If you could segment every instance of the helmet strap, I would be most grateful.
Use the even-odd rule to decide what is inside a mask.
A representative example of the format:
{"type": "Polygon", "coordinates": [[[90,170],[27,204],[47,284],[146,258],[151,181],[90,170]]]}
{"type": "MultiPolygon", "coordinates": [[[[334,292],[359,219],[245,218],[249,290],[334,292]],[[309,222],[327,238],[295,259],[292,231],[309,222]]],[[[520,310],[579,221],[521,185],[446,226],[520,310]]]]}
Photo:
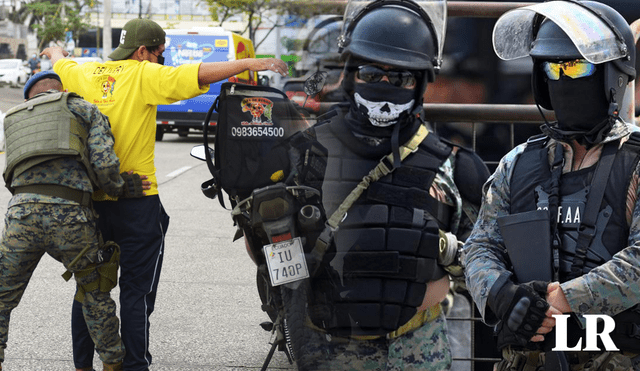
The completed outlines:
{"type": "Polygon", "coordinates": [[[588,132],[563,130],[558,127],[556,122],[543,124],[540,128],[543,133],[556,140],[564,142],[568,142],[574,140],[588,148],[589,148],[595,144],[602,142],[611,129],[614,125],[618,118],[610,116],[604,120],[588,132]]]}
{"type": "Polygon", "coordinates": [[[618,104],[615,99],[616,91],[615,89],[611,88],[610,91],[610,101],[608,113],[610,117],[614,119],[618,119],[619,117],[619,108],[618,104]]]}
{"type": "Polygon", "coordinates": [[[541,107],[539,103],[536,100],[536,106],[540,114],[543,119],[546,126],[550,126],[549,122],[543,112],[541,107]]]}

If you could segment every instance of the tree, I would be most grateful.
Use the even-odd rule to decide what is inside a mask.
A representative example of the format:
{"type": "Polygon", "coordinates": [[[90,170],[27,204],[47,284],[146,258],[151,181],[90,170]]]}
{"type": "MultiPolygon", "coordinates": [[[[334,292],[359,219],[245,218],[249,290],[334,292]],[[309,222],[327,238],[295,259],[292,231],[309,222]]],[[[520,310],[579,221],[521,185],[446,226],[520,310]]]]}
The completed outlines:
{"type": "Polygon", "coordinates": [[[42,50],[44,45],[45,45],[52,41],[57,41],[63,39],[65,35],[65,26],[64,26],[61,14],[63,8],[63,4],[53,4],[45,1],[26,4],[27,9],[29,9],[34,16],[35,22],[31,27],[35,30],[40,41],[38,49],[42,50]]]}
{"type": "Polygon", "coordinates": [[[231,17],[238,15],[244,16],[248,23],[245,29],[242,33],[248,32],[250,39],[255,43],[255,30],[259,27],[267,13],[275,8],[278,2],[274,0],[205,0],[209,7],[211,17],[214,22],[218,22],[220,26],[231,17]]]}
{"type": "Polygon", "coordinates": [[[92,0],[34,0],[27,3],[23,0],[22,6],[13,10],[9,17],[10,20],[15,23],[27,24],[36,31],[40,50],[51,41],[56,41],[65,40],[65,31],[72,31],[77,43],[78,35],[89,28],[87,21],[89,16],[88,12],[83,16],[79,15],[85,6],[91,6],[98,1],[92,0]]]}
{"type": "MultiPolygon", "coordinates": [[[[260,45],[263,40],[256,40],[256,31],[266,18],[271,15],[282,15],[289,14],[296,15],[302,18],[309,18],[316,15],[325,14],[342,14],[345,3],[344,1],[316,0],[299,0],[295,1],[287,0],[203,0],[208,4],[212,20],[216,22],[221,26],[226,21],[233,16],[242,15],[248,22],[246,27],[242,33],[248,32],[249,36],[256,48],[260,45]]],[[[274,24],[270,31],[265,37],[276,27],[284,26],[281,24],[274,24]]]]}
{"type": "Polygon", "coordinates": [[[81,34],[87,31],[91,27],[90,22],[91,13],[87,10],[82,17],[81,14],[85,7],[89,9],[95,7],[100,7],[101,2],[94,0],[67,0],[67,4],[65,5],[66,21],[66,29],[72,32],[76,46],[79,45],[79,39],[81,34]]]}

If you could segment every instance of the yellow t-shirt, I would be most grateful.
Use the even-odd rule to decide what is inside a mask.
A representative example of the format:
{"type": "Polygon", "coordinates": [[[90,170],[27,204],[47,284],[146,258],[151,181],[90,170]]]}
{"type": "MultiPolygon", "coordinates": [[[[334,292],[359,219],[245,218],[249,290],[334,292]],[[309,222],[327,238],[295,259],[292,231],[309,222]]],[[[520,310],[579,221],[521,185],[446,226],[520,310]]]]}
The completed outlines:
{"type": "MultiPolygon", "coordinates": [[[[133,60],[109,61],[102,63],[95,62],[79,65],[71,59],[61,59],[55,63],[54,70],[61,78],[65,89],[78,94],[97,106],[103,114],[108,115],[115,141],[114,149],[120,160],[121,172],[130,171],[142,175],[146,175],[152,183],[151,189],[146,191],[147,196],[158,194],[154,160],[156,121],[157,105],[167,104],[201,95],[209,90],[209,85],[199,86],[198,77],[199,64],[187,64],[177,67],[164,66],[146,61],[141,62],[133,60]]],[[[95,192],[94,200],[110,199],[103,192],[95,192]]]]}

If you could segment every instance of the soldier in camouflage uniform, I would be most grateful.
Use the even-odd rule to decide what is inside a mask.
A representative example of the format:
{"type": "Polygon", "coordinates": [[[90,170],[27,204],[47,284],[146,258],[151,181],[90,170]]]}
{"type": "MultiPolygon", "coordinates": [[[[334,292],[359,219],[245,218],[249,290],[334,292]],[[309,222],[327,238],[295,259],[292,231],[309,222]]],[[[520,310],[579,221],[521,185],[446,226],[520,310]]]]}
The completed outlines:
{"type": "Polygon", "coordinates": [[[507,154],[484,187],[485,196],[478,220],[465,245],[467,286],[486,323],[495,327],[497,343],[504,359],[495,366],[497,370],[569,369],[574,370],[638,370],[637,360],[640,344],[637,335],[640,265],[640,216],[639,161],[640,137],[636,128],[623,120],[621,112],[628,112],[624,104],[632,92],[626,85],[635,78],[635,42],[630,27],[616,11],[602,3],[563,1],[539,4],[507,12],[497,22],[494,31],[494,47],[500,58],[509,59],[530,55],[533,60],[533,90],[537,105],[554,111],[557,121],[542,125],[543,135],[533,137],[507,154]],[[583,314],[602,314],[614,317],[616,328],[609,336],[622,352],[596,351],[553,351],[556,332],[554,314],[572,313],[566,328],[567,346],[573,348],[580,338],[585,339],[583,314]]]}
{"type": "MultiPolygon", "coordinates": [[[[347,100],[333,116],[291,139],[292,147],[300,150],[290,157],[299,159],[296,183],[310,185],[321,178],[322,204],[328,216],[340,222],[329,243],[318,272],[309,281],[307,301],[308,323],[300,332],[292,321],[287,322],[293,344],[293,351],[299,370],[445,370],[451,367],[452,359],[446,323],[441,304],[450,287],[449,273],[455,274],[454,267],[459,268],[457,241],[469,233],[480,203],[480,185],[489,177],[488,169],[474,153],[444,141],[427,128],[422,114],[423,96],[428,84],[433,82],[441,62],[446,12],[446,1],[394,2],[380,0],[372,2],[350,1],[345,12],[345,29],[341,37],[342,57],[346,60],[342,85],[347,100]],[[344,216],[336,217],[351,191],[364,185],[359,181],[379,164],[386,169],[380,178],[364,186],[365,190],[344,216]],[[392,160],[384,156],[393,153],[392,160]]],[[[297,288],[282,288],[286,311],[294,311],[295,297],[307,287],[304,282],[297,288]]]]}
{"type": "Polygon", "coordinates": [[[117,280],[117,259],[119,252],[117,246],[101,244],[96,224],[96,216],[91,207],[91,194],[95,186],[112,195],[141,196],[149,184],[136,175],[119,173],[119,161],[113,150],[114,143],[107,118],[94,106],[73,93],[63,93],[60,78],[52,71],[44,71],[33,76],[24,87],[25,102],[8,111],[4,122],[6,137],[6,167],[3,175],[7,186],[13,195],[8,206],[0,249],[0,363],[4,360],[11,311],[18,305],[33,272],[45,252],[61,263],[74,275],[81,295],[76,298],[82,301],[84,314],[104,365],[104,370],[121,370],[125,351],[119,333],[119,321],[115,312],[116,306],[109,293],[117,280]]]}

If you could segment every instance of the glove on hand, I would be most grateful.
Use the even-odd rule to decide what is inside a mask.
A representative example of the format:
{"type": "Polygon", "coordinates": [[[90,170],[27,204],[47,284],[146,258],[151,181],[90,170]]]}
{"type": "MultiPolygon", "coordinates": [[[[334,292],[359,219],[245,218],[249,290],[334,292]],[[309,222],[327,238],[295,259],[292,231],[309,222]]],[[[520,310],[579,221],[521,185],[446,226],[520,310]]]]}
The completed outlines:
{"type": "Polygon", "coordinates": [[[124,172],[120,174],[125,183],[123,187],[123,192],[122,197],[127,198],[138,198],[143,196],[143,190],[142,181],[139,175],[135,173],[131,174],[127,173],[128,172],[124,172]]]}
{"type": "Polygon", "coordinates": [[[498,327],[498,347],[501,349],[508,345],[525,346],[536,333],[546,316],[545,313],[550,306],[545,299],[548,283],[541,281],[532,281],[528,283],[517,285],[507,279],[505,283],[497,290],[492,289],[488,298],[487,304],[494,312],[501,321],[498,327]]]}

